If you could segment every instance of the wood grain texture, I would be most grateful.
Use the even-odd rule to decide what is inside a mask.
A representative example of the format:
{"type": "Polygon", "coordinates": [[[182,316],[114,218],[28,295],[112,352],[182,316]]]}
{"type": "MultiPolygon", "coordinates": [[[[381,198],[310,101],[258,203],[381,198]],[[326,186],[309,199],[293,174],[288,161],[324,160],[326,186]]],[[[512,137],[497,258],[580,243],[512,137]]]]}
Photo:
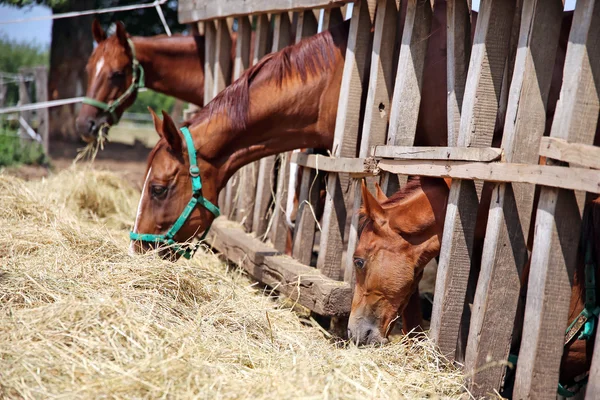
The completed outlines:
{"type": "MultiPolygon", "coordinates": [[[[406,146],[414,145],[417,123],[421,100],[421,94],[422,80],[428,41],[431,29],[432,12],[430,0],[408,0],[396,76],[390,113],[387,145],[406,146]]],[[[406,177],[397,177],[386,174],[382,176],[381,182],[383,191],[389,195],[393,194],[398,190],[400,185],[406,182],[406,177]]]]}
{"type": "MultiPolygon", "coordinates": [[[[523,332],[515,383],[515,398],[550,398],[555,396],[563,347],[564,331],[567,325],[571,288],[570,284],[576,261],[580,233],[581,219],[576,196],[573,191],[542,187],[538,206],[524,321],[523,332]]],[[[576,5],[567,50],[564,70],[571,72],[563,76],[563,83],[551,131],[551,137],[563,139],[573,143],[592,144],[600,110],[600,96],[597,83],[600,76],[600,2],[590,0],[579,0],[576,5]]]]}
{"type": "MultiPolygon", "coordinates": [[[[363,100],[363,88],[368,76],[372,35],[371,30],[375,12],[376,0],[366,0],[354,4],[350,27],[336,122],[333,150],[334,157],[352,157],[356,156],[359,132],[361,123],[360,119],[363,100]]],[[[350,201],[348,190],[349,186],[349,178],[347,174],[329,174],[327,185],[327,195],[324,208],[321,240],[317,266],[325,275],[334,279],[340,279],[342,275],[342,264],[343,244],[350,201]]]]}
{"type": "Polygon", "coordinates": [[[353,2],[350,0],[246,0],[242,2],[235,0],[222,0],[218,1],[210,0],[180,0],[178,4],[178,19],[181,24],[220,18],[262,13],[280,13],[286,11],[299,11],[308,10],[316,8],[335,7],[339,7],[346,3],[353,2]]]}
{"type": "MultiPolygon", "coordinates": [[[[465,364],[467,373],[473,374],[468,387],[475,397],[492,395],[495,390],[499,390],[504,378],[505,366],[498,362],[508,358],[520,291],[520,278],[523,269],[528,260],[527,238],[533,205],[535,186],[520,184],[501,184],[496,187],[490,207],[480,273],[473,305],[465,364]],[[490,362],[497,363],[489,367],[490,362]]],[[[552,77],[552,69],[546,66],[554,64],[562,19],[562,2],[558,0],[525,0],[520,30],[520,38],[509,96],[502,144],[505,162],[537,164],[538,160],[536,145],[544,133],[546,117],[546,105],[552,77]]]]}
{"type": "Polygon", "coordinates": [[[278,292],[321,315],[330,316],[336,316],[347,315],[350,310],[352,295],[352,289],[347,283],[334,281],[325,276],[314,268],[304,265],[289,257],[280,255],[278,251],[245,233],[239,224],[229,221],[221,217],[215,221],[207,238],[210,245],[231,261],[237,264],[249,273],[255,279],[272,287],[278,292]]]}
{"type": "MultiPolygon", "coordinates": [[[[399,1],[391,0],[377,0],[376,11],[368,88],[359,153],[359,157],[367,157],[371,146],[380,145],[385,143],[388,126],[388,115],[393,92],[395,75],[394,64],[394,51],[396,43],[399,1]]],[[[345,260],[344,271],[344,280],[352,283],[354,270],[353,257],[358,241],[359,210],[361,205],[361,197],[358,193],[360,180],[352,180],[350,192],[355,194],[352,200],[351,222],[348,237],[347,256],[345,260]]]]}
{"type": "MultiPolygon", "coordinates": [[[[240,174],[240,180],[239,193],[237,201],[235,219],[243,225],[248,233],[253,229],[255,201],[257,195],[258,181],[258,177],[260,165],[260,161],[256,161],[242,168],[240,174]]],[[[251,65],[255,65],[270,49],[269,45],[271,41],[270,32],[269,16],[265,14],[257,16],[255,35],[254,51],[252,55],[251,65]]]]}
{"type": "MultiPolygon", "coordinates": [[[[267,231],[269,219],[268,211],[270,205],[273,200],[273,183],[275,180],[273,175],[275,163],[275,156],[270,156],[262,159],[259,162],[257,186],[253,219],[253,231],[260,237],[264,235],[267,231]]],[[[279,51],[290,44],[290,21],[288,13],[283,13],[272,16],[273,22],[273,33],[272,52],[279,51]]]]}
{"type": "Polygon", "coordinates": [[[596,169],[600,169],[600,148],[596,146],[576,143],[570,143],[562,139],[550,137],[542,137],[540,142],[539,155],[561,161],[570,163],[574,165],[592,168],[596,169]]]}
{"type": "MultiPolygon", "coordinates": [[[[238,27],[235,51],[235,55],[232,81],[237,80],[250,65],[250,51],[251,25],[248,17],[244,16],[238,18],[238,27]]],[[[226,184],[225,193],[225,204],[224,215],[233,220],[237,210],[237,198],[239,193],[238,189],[242,176],[245,175],[241,169],[233,175],[226,184]]]]}
{"type": "MultiPolygon", "coordinates": [[[[479,200],[476,186],[473,182],[453,180],[449,196],[439,261],[431,326],[431,335],[443,353],[452,359],[456,356],[457,344],[464,312],[469,310],[465,305],[465,300],[471,272],[472,265],[479,264],[473,245],[479,200]]],[[[515,1],[505,1],[493,0],[481,4],[469,68],[463,103],[459,136],[457,142],[457,146],[476,147],[490,147],[498,110],[499,96],[508,50],[508,45],[515,9],[515,1]]]]}
{"type": "Polygon", "coordinates": [[[448,140],[448,145],[452,146],[456,145],[460,126],[460,119],[466,81],[471,48],[471,35],[470,8],[466,0],[451,0],[446,3],[447,21],[447,91],[448,95],[447,102],[448,140]]]}
{"type": "Polygon", "coordinates": [[[502,155],[502,149],[489,147],[485,148],[453,147],[437,147],[415,146],[375,146],[371,152],[371,156],[378,158],[405,159],[410,160],[449,160],[478,161],[487,162],[499,160],[502,155]]]}
{"type": "MultiPolygon", "coordinates": [[[[594,348],[593,357],[591,367],[589,373],[589,377],[588,384],[586,389],[585,398],[587,400],[594,400],[600,398],[600,346],[595,345],[594,348]]],[[[597,329],[596,332],[595,343],[600,343],[600,329],[597,329]]]]}
{"type": "Polygon", "coordinates": [[[205,47],[204,70],[205,75],[204,80],[204,104],[205,106],[213,99],[214,85],[215,57],[216,53],[215,49],[216,45],[216,29],[214,21],[206,21],[203,25],[205,40],[205,47]]]}

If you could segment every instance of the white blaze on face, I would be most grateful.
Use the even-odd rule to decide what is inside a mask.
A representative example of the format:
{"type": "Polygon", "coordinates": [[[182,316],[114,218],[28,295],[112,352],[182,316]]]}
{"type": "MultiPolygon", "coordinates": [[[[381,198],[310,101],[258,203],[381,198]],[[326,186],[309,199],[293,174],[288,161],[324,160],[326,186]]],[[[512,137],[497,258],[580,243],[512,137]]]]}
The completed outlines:
{"type": "Polygon", "coordinates": [[[98,62],[96,66],[96,70],[95,74],[96,78],[99,74],[105,62],[103,56],[98,62]]]}
{"type": "MultiPolygon", "coordinates": [[[[142,210],[142,206],[146,192],[146,190],[151,173],[152,169],[152,167],[150,167],[142,189],[141,196],[139,202],[135,221],[133,231],[134,233],[138,233],[138,229],[139,221],[141,214],[142,210]]],[[[130,243],[130,253],[134,253],[134,243],[132,240],[130,243]]]]}

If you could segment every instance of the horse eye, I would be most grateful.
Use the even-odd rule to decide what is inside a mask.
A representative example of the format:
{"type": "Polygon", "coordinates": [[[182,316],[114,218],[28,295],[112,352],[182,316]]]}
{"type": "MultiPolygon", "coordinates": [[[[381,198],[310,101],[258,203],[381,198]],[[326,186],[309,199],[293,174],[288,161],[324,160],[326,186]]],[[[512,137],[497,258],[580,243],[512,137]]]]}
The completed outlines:
{"type": "Polygon", "coordinates": [[[167,187],[158,185],[153,185],[151,188],[151,193],[153,197],[158,197],[156,198],[163,196],[167,191],[167,187]]]}
{"type": "Polygon", "coordinates": [[[365,264],[365,260],[361,258],[355,257],[354,260],[354,264],[357,269],[363,269],[365,264]]]}
{"type": "Polygon", "coordinates": [[[119,81],[125,78],[125,72],[123,71],[115,71],[110,74],[110,79],[112,80],[119,81]]]}

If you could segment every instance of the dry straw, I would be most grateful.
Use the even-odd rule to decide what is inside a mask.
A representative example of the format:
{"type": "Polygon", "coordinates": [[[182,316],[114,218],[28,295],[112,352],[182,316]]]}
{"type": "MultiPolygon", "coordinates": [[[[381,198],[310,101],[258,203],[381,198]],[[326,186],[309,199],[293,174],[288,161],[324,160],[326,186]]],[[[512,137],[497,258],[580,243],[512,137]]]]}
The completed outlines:
{"type": "Polygon", "coordinates": [[[118,178],[108,173],[73,169],[42,182],[28,183],[0,174],[0,398],[216,398],[231,399],[324,398],[455,398],[464,392],[460,373],[441,359],[428,341],[401,340],[389,346],[361,349],[332,343],[317,328],[307,326],[281,302],[266,296],[240,272],[230,271],[213,254],[197,254],[194,260],[169,263],[152,256],[128,255],[125,224],[135,215],[136,193],[118,178]]]}

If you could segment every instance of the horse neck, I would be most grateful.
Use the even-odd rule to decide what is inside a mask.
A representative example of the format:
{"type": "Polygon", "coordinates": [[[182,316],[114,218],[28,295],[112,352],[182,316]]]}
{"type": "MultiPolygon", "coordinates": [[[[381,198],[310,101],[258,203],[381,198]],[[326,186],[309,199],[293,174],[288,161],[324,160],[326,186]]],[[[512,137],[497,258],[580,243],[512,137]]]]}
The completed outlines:
{"type": "Polygon", "coordinates": [[[197,36],[177,36],[175,37],[152,37],[148,38],[140,37],[132,38],[136,51],[136,55],[144,69],[145,75],[145,85],[150,89],[197,105],[202,106],[204,98],[204,67],[203,63],[204,49],[204,38],[197,36]]]}
{"type": "MultiPolygon", "coordinates": [[[[216,170],[216,186],[217,192],[221,190],[229,178],[241,167],[264,157],[301,148],[311,148],[330,149],[333,141],[337,103],[339,95],[339,84],[334,83],[341,78],[341,69],[334,65],[332,69],[320,72],[318,77],[308,76],[306,82],[294,75],[281,84],[265,79],[252,84],[249,91],[248,110],[245,128],[234,127],[229,117],[233,112],[228,102],[224,101],[228,109],[211,115],[210,105],[203,110],[205,118],[202,122],[191,128],[196,148],[201,158],[208,161],[216,170]]],[[[343,59],[336,62],[343,63],[343,59]]]]}

